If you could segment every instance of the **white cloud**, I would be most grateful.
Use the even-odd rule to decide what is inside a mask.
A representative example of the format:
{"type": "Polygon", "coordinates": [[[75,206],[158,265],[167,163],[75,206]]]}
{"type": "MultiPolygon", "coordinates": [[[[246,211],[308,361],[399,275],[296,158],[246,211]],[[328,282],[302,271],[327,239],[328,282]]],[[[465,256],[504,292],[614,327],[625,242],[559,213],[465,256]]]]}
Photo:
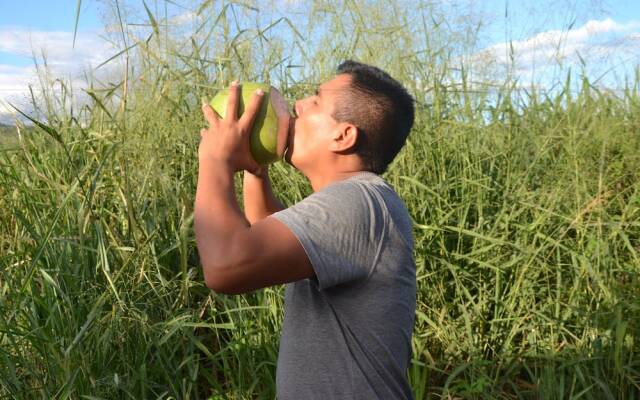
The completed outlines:
{"type": "MultiPolygon", "coordinates": [[[[73,32],[53,31],[34,31],[18,27],[0,27],[0,52],[15,56],[35,59],[41,67],[46,60],[48,77],[52,79],[60,79],[70,83],[77,95],[85,85],[84,74],[118,52],[114,46],[99,36],[97,32],[78,32],[75,45],[73,47],[73,32]]],[[[0,122],[7,122],[14,118],[13,109],[8,106],[9,102],[28,111],[30,107],[29,84],[39,89],[38,73],[33,61],[31,66],[21,67],[4,64],[0,64],[0,122]]],[[[101,74],[108,74],[110,69],[105,67],[101,74]]]]}
{"type": "Polygon", "coordinates": [[[69,66],[73,65],[82,66],[94,64],[94,66],[104,60],[106,56],[113,52],[113,47],[106,40],[101,39],[96,32],[77,32],[75,47],[73,45],[73,32],[55,31],[32,31],[21,28],[0,28],[0,52],[29,57],[33,55],[39,56],[44,53],[47,57],[50,65],[69,66]]]}
{"type": "Polygon", "coordinates": [[[552,30],[539,33],[527,39],[496,44],[474,55],[470,61],[477,67],[491,70],[488,65],[498,69],[509,70],[523,81],[532,82],[535,78],[548,79],[551,73],[563,71],[564,67],[583,67],[595,73],[616,69],[626,62],[632,63],[640,63],[640,21],[633,21],[626,23],[620,23],[608,18],[603,20],[590,20],[580,27],[569,30],[552,30]]]}
{"type": "Polygon", "coordinates": [[[603,34],[610,33],[619,33],[628,32],[633,30],[640,29],[640,22],[635,21],[625,24],[620,24],[610,19],[606,19],[601,21],[594,20],[586,22],[582,27],[567,31],[553,30],[540,33],[530,38],[520,41],[507,42],[494,45],[485,51],[493,53],[504,62],[507,62],[505,54],[513,49],[513,53],[520,59],[527,60],[532,60],[540,57],[565,56],[588,47],[590,42],[603,37],[603,34]]]}
{"type": "Polygon", "coordinates": [[[8,65],[4,65],[0,64],[0,122],[7,122],[13,118],[15,110],[9,106],[9,102],[17,106],[25,106],[28,102],[27,96],[28,92],[28,85],[34,83],[36,78],[35,67],[19,67],[8,65]]]}
{"type": "Polygon", "coordinates": [[[197,20],[198,16],[197,12],[192,11],[188,11],[170,18],[169,21],[170,24],[180,25],[188,23],[191,23],[197,20]]]}
{"type": "Polygon", "coordinates": [[[3,92],[19,92],[24,91],[25,87],[31,82],[29,78],[35,75],[35,67],[18,67],[10,65],[6,65],[0,64],[0,87],[3,92]]]}

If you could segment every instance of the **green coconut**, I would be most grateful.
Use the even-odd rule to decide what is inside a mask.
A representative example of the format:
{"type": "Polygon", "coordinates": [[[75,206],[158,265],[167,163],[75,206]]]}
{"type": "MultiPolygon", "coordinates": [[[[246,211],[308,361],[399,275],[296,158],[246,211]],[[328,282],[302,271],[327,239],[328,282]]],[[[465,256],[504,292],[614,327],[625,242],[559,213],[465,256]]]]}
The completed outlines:
{"type": "MultiPolygon", "coordinates": [[[[241,84],[241,93],[238,111],[238,116],[242,115],[247,104],[257,89],[262,89],[264,93],[260,109],[254,120],[250,138],[250,151],[255,161],[262,165],[274,163],[282,159],[285,149],[288,131],[289,117],[288,107],[282,95],[274,88],[266,84],[251,82],[245,82],[241,84]]],[[[225,117],[229,89],[223,89],[218,92],[210,102],[211,107],[223,118],[225,117]]]]}

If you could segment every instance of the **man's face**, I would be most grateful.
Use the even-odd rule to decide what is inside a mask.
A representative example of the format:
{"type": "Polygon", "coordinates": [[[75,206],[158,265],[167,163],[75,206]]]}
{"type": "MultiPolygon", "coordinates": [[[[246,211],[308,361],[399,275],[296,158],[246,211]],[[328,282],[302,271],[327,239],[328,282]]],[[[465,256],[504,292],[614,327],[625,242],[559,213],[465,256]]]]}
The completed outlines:
{"type": "Polygon", "coordinates": [[[351,81],[351,77],[346,74],[340,74],[333,79],[322,84],[315,94],[296,102],[294,106],[296,117],[293,121],[289,135],[288,149],[285,156],[286,161],[297,169],[303,171],[316,162],[323,159],[323,155],[327,152],[333,133],[338,127],[338,123],[332,116],[340,95],[344,94],[351,81]]]}

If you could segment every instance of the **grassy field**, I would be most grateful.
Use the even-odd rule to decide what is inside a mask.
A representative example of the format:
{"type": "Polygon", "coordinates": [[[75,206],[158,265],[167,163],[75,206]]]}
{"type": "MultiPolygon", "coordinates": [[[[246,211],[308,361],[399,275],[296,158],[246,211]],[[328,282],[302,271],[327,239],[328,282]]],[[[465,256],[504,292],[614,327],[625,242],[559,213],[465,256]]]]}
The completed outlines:
{"type": "MultiPolygon", "coordinates": [[[[274,399],[275,367],[282,316],[283,287],[273,287],[242,296],[217,295],[204,287],[192,229],[199,131],[203,123],[198,101],[236,78],[277,82],[288,99],[300,98],[330,76],[341,59],[351,57],[380,66],[402,81],[417,98],[417,121],[406,146],[384,177],[405,201],[415,224],[418,297],[410,379],[416,399],[640,399],[640,74],[621,92],[604,91],[583,78],[567,78],[563,87],[552,93],[516,87],[513,82],[472,85],[452,64],[452,56],[427,40],[434,28],[424,24],[424,32],[387,29],[396,22],[374,18],[355,38],[326,33],[332,47],[292,48],[306,56],[299,79],[286,66],[284,45],[249,21],[239,25],[233,14],[245,11],[236,4],[223,7],[204,2],[201,29],[184,42],[164,34],[161,18],[148,11],[150,39],[130,40],[121,82],[90,89],[91,103],[73,113],[43,89],[47,118],[0,154],[0,398],[274,399]],[[398,46],[386,46],[375,38],[382,33],[398,46]]],[[[289,206],[311,193],[306,179],[286,164],[271,166],[274,191],[289,206]]],[[[361,12],[355,3],[345,3],[348,10],[323,16],[332,25],[361,12]]],[[[278,25],[298,37],[287,19],[278,25]]]]}

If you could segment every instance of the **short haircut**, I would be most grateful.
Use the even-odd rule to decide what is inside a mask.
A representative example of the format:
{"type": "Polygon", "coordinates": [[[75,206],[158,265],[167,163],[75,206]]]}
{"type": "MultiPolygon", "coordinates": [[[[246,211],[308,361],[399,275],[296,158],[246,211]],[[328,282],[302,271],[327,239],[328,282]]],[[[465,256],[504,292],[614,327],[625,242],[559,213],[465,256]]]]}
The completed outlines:
{"type": "Polygon", "coordinates": [[[379,68],[350,60],[346,60],[337,67],[337,74],[348,74],[352,78],[347,94],[339,98],[332,116],[337,122],[347,122],[355,125],[358,129],[359,133],[355,149],[356,154],[360,156],[366,170],[379,174],[383,174],[405,143],[414,122],[414,99],[401,84],[379,68]]]}

